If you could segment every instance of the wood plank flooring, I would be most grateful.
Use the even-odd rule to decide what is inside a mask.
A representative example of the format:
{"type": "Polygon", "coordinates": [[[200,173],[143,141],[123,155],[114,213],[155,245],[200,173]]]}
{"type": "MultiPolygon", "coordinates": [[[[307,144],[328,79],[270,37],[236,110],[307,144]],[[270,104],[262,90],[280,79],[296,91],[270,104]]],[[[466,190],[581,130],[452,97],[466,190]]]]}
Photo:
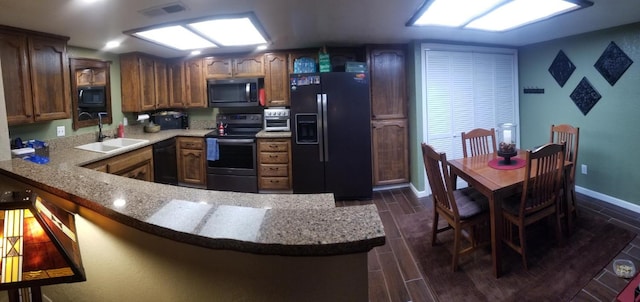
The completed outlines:
{"type": "MultiPolygon", "coordinates": [[[[376,205],[387,235],[386,244],[375,248],[369,252],[369,302],[406,302],[439,301],[433,294],[410,250],[396,222],[401,218],[409,218],[417,213],[432,208],[431,198],[417,198],[409,188],[375,191],[372,201],[337,201],[336,206],[345,206],[372,203],[376,205]]],[[[609,263],[573,299],[573,301],[615,301],[616,294],[623,289],[627,281],[615,276],[609,263]]],[[[606,217],[609,221],[624,228],[640,234],[640,215],[625,209],[617,207],[578,193],[578,211],[589,211],[606,217]]],[[[640,269],[640,237],[636,237],[616,258],[620,257],[633,260],[640,269]]],[[[429,240],[429,232],[425,230],[425,240],[429,240]]]]}

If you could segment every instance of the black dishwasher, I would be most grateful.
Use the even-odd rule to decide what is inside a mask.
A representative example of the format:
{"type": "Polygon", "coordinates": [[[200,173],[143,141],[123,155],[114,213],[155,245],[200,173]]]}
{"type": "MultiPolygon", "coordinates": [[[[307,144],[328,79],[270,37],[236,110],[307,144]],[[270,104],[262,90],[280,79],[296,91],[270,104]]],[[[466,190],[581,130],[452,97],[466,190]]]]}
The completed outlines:
{"type": "Polygon", "coordinates": [[[176,138],[172,138],[154,144],[153,147],[154,177],[154,182],[165,184],[178,185],[177,168],[176,145],[176,138]]]}

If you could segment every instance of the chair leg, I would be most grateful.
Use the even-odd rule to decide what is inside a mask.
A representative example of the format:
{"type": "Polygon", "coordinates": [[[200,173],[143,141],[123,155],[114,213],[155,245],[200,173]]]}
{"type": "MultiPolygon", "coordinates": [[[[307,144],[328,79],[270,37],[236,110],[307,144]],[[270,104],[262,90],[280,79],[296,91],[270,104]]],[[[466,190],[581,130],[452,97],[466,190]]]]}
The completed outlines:
{"type": "MultiPolygon", "coordinates": [[[[563,246],[564,244],[562,233],[562,226],[561,222],[560,213],[556,211],[555,216],[555,224],[556,238],[558,246],[563,246]]],[[[568,216],[571,216],[571,213],[569,212],[568,216]]]]}
{"type": "Polygon", "coordinates": [[[453,253],[452,266],[452,270],[453,272],[457,271],[458,267],[458,260],[460,248],[462,233],[462,232],[459,226],[455,228],[454,229],[454,242],[453,253]]]}
{"type": "Polygon", "coordinates": [[[522,260],[524,269],[528,271],[527,259],[526,254],[527,248],[526,246],[525,227],[524,223],[521,223],[518,227],[519,236],[522,260]]]}
{"type": "Polygon", "coordinates": [[[438,213],[436,209],[434,209],[434,213],[432,225],[432,238],[431,242],[432,246],[435,246],[437,237],[438,229],[439,214],[438,213]]]}

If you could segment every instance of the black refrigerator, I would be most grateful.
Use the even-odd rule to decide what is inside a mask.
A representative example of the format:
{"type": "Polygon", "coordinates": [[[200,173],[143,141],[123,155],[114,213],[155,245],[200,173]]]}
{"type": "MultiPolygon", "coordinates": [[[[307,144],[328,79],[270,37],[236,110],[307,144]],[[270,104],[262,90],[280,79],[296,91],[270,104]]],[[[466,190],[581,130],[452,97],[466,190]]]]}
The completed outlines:
{"type": "Polygon", "coordinates": [[[327,72],[329,73],[293,74],[290,77],[291,116],[294,120],[292,130],[292,185],[294,193],[333,193],[336,200],[372,199],[372,178],[370,104],[369,78],[367,73],[341,72],[327,72]]]}

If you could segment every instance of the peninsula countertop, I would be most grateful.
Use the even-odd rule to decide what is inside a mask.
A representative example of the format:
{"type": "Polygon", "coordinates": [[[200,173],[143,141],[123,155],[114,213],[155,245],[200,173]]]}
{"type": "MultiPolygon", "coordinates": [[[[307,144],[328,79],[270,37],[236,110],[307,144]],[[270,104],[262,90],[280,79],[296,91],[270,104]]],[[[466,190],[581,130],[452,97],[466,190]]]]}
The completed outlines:
{"type": "MultiPolygon", "coordinates": [[[[385,243],[385,233],[375,205],[364,205],[336,207],[332,194],[266,194],[214,191],[146,182],[96,171],[81,166],[120,154],[120,152],[108,155],[73,148],[87,142],[85,137],[78,136],[78,141],[71,137],[60,143],[53,140],[50,151],[50,162],[43,166],[20,159],[0,161],[0,174],[40,190],[54,194],[123,224],[154,234],[178,241],[215,249],[225,249],[250,253],[278,255],[311,256],[334,255],[365,252],[385,243]]],[[[187,136],[202,137],[211,130],[165,130],[155,133],[127,133],[127,137],[150,140],[144,146],[177,136],[187,136]]]]}

